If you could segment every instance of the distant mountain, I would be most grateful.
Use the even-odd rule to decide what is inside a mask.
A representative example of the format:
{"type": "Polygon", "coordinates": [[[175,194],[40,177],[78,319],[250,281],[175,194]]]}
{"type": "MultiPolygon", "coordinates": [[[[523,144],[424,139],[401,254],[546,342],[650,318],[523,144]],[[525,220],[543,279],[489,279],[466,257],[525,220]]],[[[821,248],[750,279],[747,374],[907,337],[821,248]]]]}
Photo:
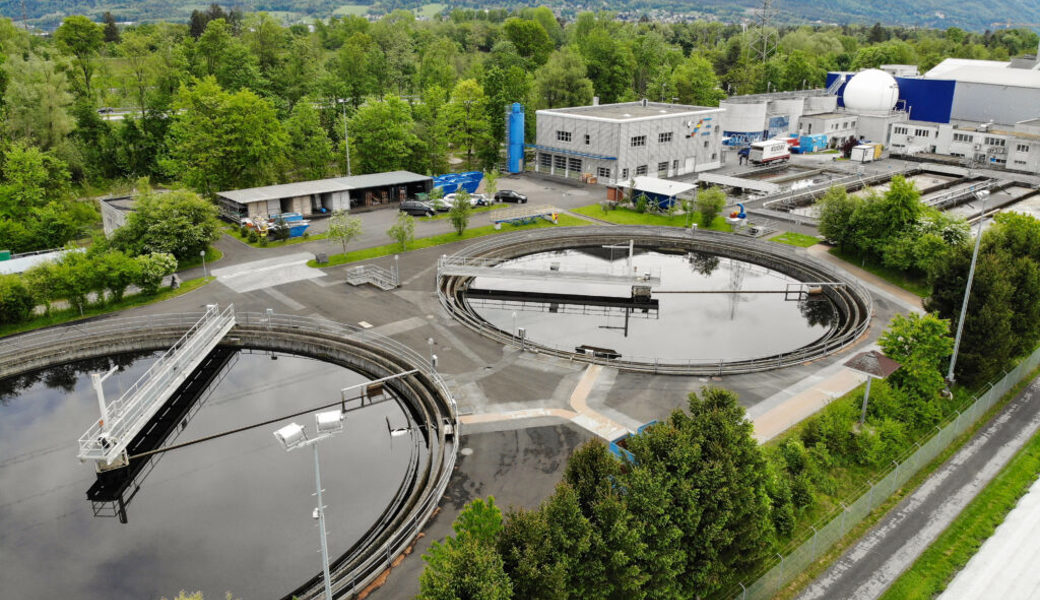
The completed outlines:
{"type": "MultiPolygon", "coordinates": [[[[514,8],[524,6],[549,5],[567,18],[585,10],[609,10],[623,13],[624,18],[638,18],[644,15],[652,19],[669,20],[687,15],[737,22],[751,17],[755,8],[762,6],[762,0],[592,0],[517,1],[473,0],[456,3],[429,4],[421,0],[281,0],[225,0],[219,4],[245,11],[263,10],[276,14],[287,22],[304,22],[337,14],[381,14],[397,8],[412,9],[427,15],[434,14],[446,6],[472,8],[514,8]]],[[[957,27],[978,31],[1007,27],[1027,27],[1040,30],[1040,0],[975,0],[956,2],[945,0],[772,0],[778,10],[778,22],[786,23],[885,24],[937,28],[957,27]]],[[[24,17],[31,24],[51,30],[67,15],[83,14],[99,20],[104,12],[109,11],[120,21],[186,21],[193,9],[205,7],[209,2],[197,0],[0,0],[0,15],[19,21],[24,17]]]]}

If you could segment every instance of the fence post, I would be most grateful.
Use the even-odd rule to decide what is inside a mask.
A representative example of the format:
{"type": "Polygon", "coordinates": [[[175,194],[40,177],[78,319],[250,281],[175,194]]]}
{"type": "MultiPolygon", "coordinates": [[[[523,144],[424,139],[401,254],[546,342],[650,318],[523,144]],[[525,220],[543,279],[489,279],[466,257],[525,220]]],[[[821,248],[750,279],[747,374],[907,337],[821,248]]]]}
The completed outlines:
{"type": "Polygon", "coordinates": [[[780,561],[776,587],[774,591],[774,595],[777,594],[782,586],[783,580],[783,568],[784,558],[780,553],[775,554],[780,558],[780,561]]]}
{"type": "Polygon", "coordinates": [[[739,584],[742,589],[742,591],[741,600],[746,600],[747,596],[747,590],[743,583],[739,583],[739,584]]]}

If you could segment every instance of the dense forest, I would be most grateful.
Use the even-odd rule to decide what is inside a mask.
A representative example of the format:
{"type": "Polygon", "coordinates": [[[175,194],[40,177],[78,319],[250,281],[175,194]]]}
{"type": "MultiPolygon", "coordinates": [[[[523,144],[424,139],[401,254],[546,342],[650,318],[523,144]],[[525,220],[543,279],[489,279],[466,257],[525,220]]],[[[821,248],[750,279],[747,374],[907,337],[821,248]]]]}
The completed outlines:
{"type": "Polygon", "coordinates": [[[821,86],[828,70],[860,69],[887,63],[912,63],[926,69],[948,56],[1001,60],[1037,47],[1037,34],[1019,29],[980,35],[953,28],[942,31],[882,27],[787,27],[776,31],[777,51],[761,62],[741,28],[716,22],[669,23],[616,21],[611,13],[583,13],[564,26],[548,8],[528,8],[513,13],[457,10],[445,18],[418,21],[410,11],[396,11],[374,22],[355,15],[286,27],[268,13],[244,13],[215,5],[191,15],[187,24],[157,23],[120,27],[110,15],[102,25],[82,16],[67,17],[51,37],[31,36],[8,20],[0,21],[2,118],[0,158],[0,248],[22,251],[53,247],[77,238],[98,219],[91,205],[70,200],[87,194],[118,190],[143,177],[165,185],[184,186],[211,198],[216,191],[313,178],[345,172],[344,128],[349,131],[354,174],[400,169],[433,174],[455,169],[487,168],[499,164],[506,105],[523,102],[533,129],[535,109],[590,103],[594,95],[606,103],[645,98],[714,106],[727,95],[821,86]]]}
{"type": "MultiPolygon", "coordinates": [[[[824,3],[807,0],[774,0],[772,4],[780,9],[774,21],[781,24],[847,24],[879,22],[886,25],[944,28],[956,26],[979,32],[1021,25],[1040,27],[1040,4],[1026,0],[1003,0],[952,3],[941,0],[920,0],[902,3],[885,0],[834,0],[824,3]]],[[[235,3],[235,7],[247,12],[265,11],[275,15],[288,24],[351,14],[379,17],[400,9],[407,9],[427,17],[433,17],[457,8],[513,11],[538,5],[530,0],[468,0],[446,3],[415,0],[246,0],[235,3]]],[[[31,24],[49,30],[58,26],[66,15],[83,14],[99,21],[105,12],[113,13],[119,21],[145,22],[168,21],[186,22],[198,4],[194,2],[157,0],[0,0],[0,15],[17,20],[24,18],[31,24]]],[[[561,0],[552,4],[558,16],[571,20],[583,11],[612,10],[627,20],[654,19],[709,19],[732,23],[754,20],[753,11],[762,6],[762,0],[736,0],[724,3],[701,0],[619,0],[592,2],[572,0],[561,0]]]]}

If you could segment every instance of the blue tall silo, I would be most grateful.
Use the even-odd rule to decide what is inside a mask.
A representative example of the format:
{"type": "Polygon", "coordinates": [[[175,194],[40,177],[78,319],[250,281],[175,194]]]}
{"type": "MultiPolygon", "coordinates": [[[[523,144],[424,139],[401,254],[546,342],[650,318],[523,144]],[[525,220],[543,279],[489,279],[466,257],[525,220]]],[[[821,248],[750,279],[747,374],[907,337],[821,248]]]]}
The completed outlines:
{"type": "Polygon", "coordinates": [[[519,173],[523,171],[524,148],[524,111],[523,106],[519,103],[513,103],[508,114],[508,128],[507,165],[509,173],[519,173]]]}

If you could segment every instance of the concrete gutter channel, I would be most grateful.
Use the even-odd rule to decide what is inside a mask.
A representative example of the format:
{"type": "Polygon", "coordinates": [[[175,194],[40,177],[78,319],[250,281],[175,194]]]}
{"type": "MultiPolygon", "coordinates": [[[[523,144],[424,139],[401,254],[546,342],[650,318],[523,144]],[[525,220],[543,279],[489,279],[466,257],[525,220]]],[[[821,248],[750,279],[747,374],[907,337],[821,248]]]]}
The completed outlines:
{"type": "MultiPolygon", "coordinates": [[[[807,252],[799,251],[792,255],[789,249],[758,240],[709,231],[678,229],[670,227],[624,226],[598,227],[581,227],[531,231],[499,236],[471,245],[453,256],[459,258],[497,258],[506,259],[548,250],[633,241],[639,246],[686,251],[705,251],[742,260],[774,269],[803,282],[835,281],[844,284],[836,287],[824,286],[823,291],[835,305],[841,316],[839,324],[813,343],[788,353],[745,360],[704,362],[642,362],[602,359],[527,342],[526,346],[536,352],[575,361],[608,366],[624,371],[687,376],[719,376],[764,371],[813,361],[858,341],[868,329],[873,310],[873,302],[870,295],[858,282],[809,256],[807,252]]],[[[467,277],[438,277],[438,293],[442,306],[459,321],[468,327],[504,345],[516,345],[516,340],[512,336],[492,326],[477,315],[465,301],[464,292],[472,279],[467,277]]]]}
{"type": "MultiPolygon", "coordinates": [[[[370,530],[332,564],[333,592],[352,598],[387,571],[413,543],[435,511],[451,477],[458,452],[459,424],[456,403],[444,380],[418,354],[395,341],[358,328],[312,318],[284,315],[237,313],[238,323],[219,346],[289,352],[319,358],[378,378],[416,368],[421,372],[386,383],[406,405],[429,450],[421,464],[415,459],[394,501],[370,530]]],[[[127,352],[169,349],[199,317],[198,313],[107,319],[9,337],[0,351],[0,379],[59,364],[127,352]]],[[[323,589],[320,573],[284,597],[305,600],[322,596],[323,589]]]]}

